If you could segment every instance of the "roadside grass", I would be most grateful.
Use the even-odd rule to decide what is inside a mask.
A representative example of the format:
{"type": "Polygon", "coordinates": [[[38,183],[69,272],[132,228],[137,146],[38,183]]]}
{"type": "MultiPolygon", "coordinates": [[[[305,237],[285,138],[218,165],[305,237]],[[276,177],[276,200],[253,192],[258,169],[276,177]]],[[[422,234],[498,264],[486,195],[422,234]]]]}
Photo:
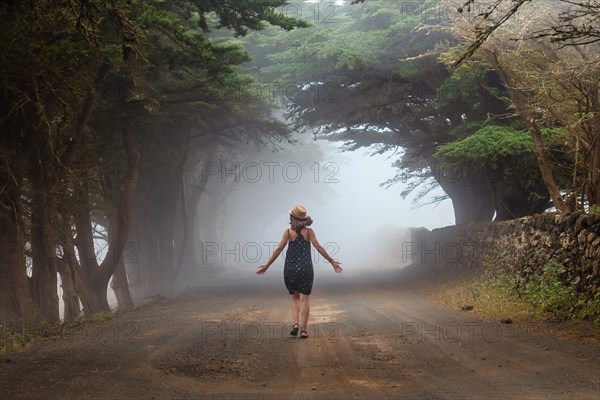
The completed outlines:
{"type": "Polygon", "coordinates": [[[497,264],[489,263],[475,270],[462,270],[457,273],[445,273],[432,285],[428,285],[424,294],[436,302],[457,310],[470,309],[473,314],[482,318],[526,325],[530,328],[542,325],[548,325],[567,336],[576,336],[600,340],[600,291],[596,291],[594,298],[589,298],[575,289],[580,281],[576,278],[565,284],[565,277],[569,270],[557,263],[551,262],[546,264],[540,273],[531,274],[527,279],[508,273],[497,264]]]}
{"type": "Polygon", "coordinates": [[[436,287],[428,291],[427,296],[439,303],[444,304],[456,310],[460,310],[464,307],[469,306],[473,307],[472,312],[479,316],[483,316],[494,319],[523,319],[528,318],[536,312],[533,307],[525,302],[515,298],[508,291],[497,285],[492,284],[484,270],[477,270],[470,273],[465,273],[441,283],[436,287]]]}
{"type": "Polygon", "coordinates": [[[111,320],[116,315],[110,312],[102,312],[95,314],[79,318],[74,321],[67,323],[63,322],[55,326],[50,326],[44,322],[34,323],[29,326],[23,327],[19,331],[6,327],[2,327],[0,334],[0,355],[16,352],[20,352],[29,349],[32,345],[41,340],[48,337],[61,336],[67,335],[76,328],[81,328],[111,320]]]}
{"type": "Polygon", "coordinates": [[[2,338],[0,338],[0,355],[8,353],[23,351],[29,348],[34,341],[40,337],[35,334],[16,332],[8,332],[4,333],[2,338]]]}

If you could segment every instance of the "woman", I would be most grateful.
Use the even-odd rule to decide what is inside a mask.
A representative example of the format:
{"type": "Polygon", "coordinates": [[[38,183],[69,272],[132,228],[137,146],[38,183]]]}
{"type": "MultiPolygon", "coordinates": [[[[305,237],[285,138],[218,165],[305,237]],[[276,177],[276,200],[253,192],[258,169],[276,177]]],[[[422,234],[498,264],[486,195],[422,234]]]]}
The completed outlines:
{"type": "Polygon", "coordinates": [[[337,274],[342,272],[341,263],[331,258],[317,240],[313,229],[307,227],[313,223],[312,217],[306,215],[306,210],[302,205],[297,205],[289,211],[291,228],[286,229],[280,242],[267,263],[260,266],[257,271],[259,275],[264,274],[269,267],[278,257],[287,243],[289,244],[286,254],[284,269],[284,282],[292,298],[292,311],[294,322],[293,328],[290,334],[296,336],[300,327],[300,338],[305,339],[309,337],[306,330],[309,313],[309,295],[311,294],[314,276],[310,248],[311,243],[317,250],[333,267],[337,274]]]}

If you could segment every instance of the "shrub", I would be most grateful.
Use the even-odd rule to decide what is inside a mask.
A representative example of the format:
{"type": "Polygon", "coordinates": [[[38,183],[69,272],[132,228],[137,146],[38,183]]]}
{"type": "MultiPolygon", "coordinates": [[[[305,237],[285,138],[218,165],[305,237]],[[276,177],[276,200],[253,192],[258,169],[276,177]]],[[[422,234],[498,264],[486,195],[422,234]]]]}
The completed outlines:
{"type": "Polygon", "coordinates": [[[554,319],[562,321],[577,318],[587,319],[595,317],[595,323],[600,325],[600,291],[596,291],[595,295],[590,299],[585,293],[577,292],[578,277],[568,280],[568,270],[557,262],[550,262],[545,264],[541,273],[534,273],[526,277],[511,274],[499,268],[491,269],[488,277],[487,283],[498,290],[511,296],[519,298],[532,306],[538,315],[545,318],[554,319]]]}

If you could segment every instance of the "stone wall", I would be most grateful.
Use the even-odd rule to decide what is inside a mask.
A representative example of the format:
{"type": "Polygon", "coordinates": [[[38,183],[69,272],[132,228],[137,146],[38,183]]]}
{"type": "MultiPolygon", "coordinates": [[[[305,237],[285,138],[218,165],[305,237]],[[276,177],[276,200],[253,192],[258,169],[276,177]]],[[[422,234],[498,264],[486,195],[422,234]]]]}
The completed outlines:
{"type": "Polygon", "coordinates": [[[451,268],[478,268],[485,262],[493,262],[510,271],[525,276],[535,272],[540,272],[546,263],[553,261],[563,266],[565,280],[572,280],[579,276],[578,290],[593,295],[600,287],[600,215],[589,215],[579,212],[569,214],[545,213],[505,222],[472,224],[463,226],[451,226],[430,231],[421,228],[413,230],[410,243],[403,243],[403,252],[412,256],[415,266],[425,264],[430,267],[451,268]]]}

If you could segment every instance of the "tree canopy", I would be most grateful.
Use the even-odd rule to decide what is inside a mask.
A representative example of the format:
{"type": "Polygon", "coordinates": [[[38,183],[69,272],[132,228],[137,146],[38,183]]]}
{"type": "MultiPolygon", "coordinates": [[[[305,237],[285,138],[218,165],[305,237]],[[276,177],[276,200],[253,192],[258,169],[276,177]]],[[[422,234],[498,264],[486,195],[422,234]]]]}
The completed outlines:
{"type": "MultiPolygon", "coordinates": [[[[402,192],[404,197],[417,190],[417,202],[425,198],[432,189],[441,186],[454,203],[456,223],[493,219],[498,207],[493,201],[502,195],[494,192],[498,188],[491,188],[483,175],[482,164],[464,158],[463,167],[471,162],[466,171],[450,170],[441,158],[435,157],[438,147],[457,139],[451,133],[464,125],[485,123],[492,120],[497,124],[511,124],[513,120],[506,91],[499,76],[483,58],[474,58],[458,67],[451,67],[455,57],[461,53],[459,38],[442,29],[431,30],[423,22],[423,13],[432,12],[438,4],[426,3],[408,13],[405,4],[392,1],[366,2],[358,6],[341,6],[335,24],[318,24],[301,32],[251,35],[247,39],[249,52],[257,55],[249,69],[264,81],[283,85],[287,82],[294,85],[293,96],[281,96],[294,127],[309,130],[331,140],[345,140],[348,150],[369,146],[376,154],[394,148],[401,148],[400,157],[395,164],[399,174],[382,184],[388,186],[398,183],[406,184],[402,192]],[[281,50],[273,53],[274,47],[281,50]]],[[[534,210],[542,212],[547,203],[536,202],[534,210]]],[[[540,188],[539,198],[548,197],[544,189],[540,188]]],[[[522,215],[512,211],[510,215],[522,215]]],[[[523,202],[529,201],[525,195],[523,202]]]]}
{"type": "Polygon", "coordinates": [[[0,267],[0,321],[25,322],[42,319],[51,324],[58,322],[57,273],[60,273],[67,320],[78,316],[80,300],[85,314],[109,310],[106,295],[109,279],[125,279],[125,291],[116,294],[122,301],[128,294],[123,255],[132,232],[145,232],[140,249],[158,249],[164,258],[154,263],[150,253],[144,261],[165,279],[145,295],[169,292],[177,272],[173,254],[173,224],[183,181],[183,166],[188,158],[193,138],[211,130],[230,137],[243,136],[263,141],[269,136],[288,136],[279,123],[270,118],[268,102],[238,103],[222,93],[236,91],[253,78],[239,72],[238,66],[250,59],[245,51],[229,38],[274,25],[287,30],[308,25],[303,21],[287,17],[276,9],[288,3],[283,0],[221,2],[217,1],[85,1],[1,2],[0,8],[3,24],[0,30],[2,119],[0,191],[0,240],[3,255],[0,267]],[[109,247],[103,259],[99,259],[94,243],[99,235],[105,237],[109,247]],[[158,205],[162,206],[161,219],[152,219],[158,205]],[[149,222],[145,230],[138,226],[143,220],[149,222]],[[28,276],[26,265],[32,265],[28,276]]]}

